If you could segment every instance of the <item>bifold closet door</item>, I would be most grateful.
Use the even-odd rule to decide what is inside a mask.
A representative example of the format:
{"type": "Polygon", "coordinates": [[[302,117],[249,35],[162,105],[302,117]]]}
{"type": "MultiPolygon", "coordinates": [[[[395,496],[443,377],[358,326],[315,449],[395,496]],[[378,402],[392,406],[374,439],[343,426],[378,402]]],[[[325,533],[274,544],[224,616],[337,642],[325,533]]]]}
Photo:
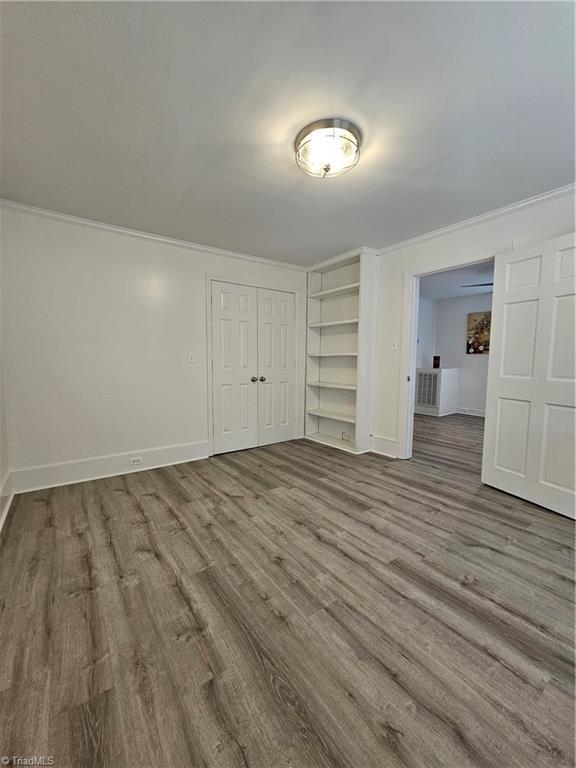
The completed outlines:
{"type": "Polygon", "coordinates": [[[293,439],[295,423],[295,343],[294,336],[295,294],[221,282],[212,281],[212,342],[213,376],[212,391],[214,454],[228,452],[293,439]]]}
{"type": "Polygon", "coordinates": [[[254,447],[258,444],[258,295],[257,288],[214,281],[212,287],[213,422],[214,454],[254,447]]]}
{"type": "Polygon", "coordinates": [[[264,445],[293,439],[295,422],[295,354],[294,331],[295,299],[294,294],[272,290],[258,289],[258,372],[259,376],[258,393],[258,445],[264,445]]]}
{"type": "Polygon", "coordinates": [[[574,234],[515,251],[508,251],[496,256],[482,480],[488,484],[570,517],[575,517],[575,470],[576,412],[575,324],[576,254],[574,234]]]}

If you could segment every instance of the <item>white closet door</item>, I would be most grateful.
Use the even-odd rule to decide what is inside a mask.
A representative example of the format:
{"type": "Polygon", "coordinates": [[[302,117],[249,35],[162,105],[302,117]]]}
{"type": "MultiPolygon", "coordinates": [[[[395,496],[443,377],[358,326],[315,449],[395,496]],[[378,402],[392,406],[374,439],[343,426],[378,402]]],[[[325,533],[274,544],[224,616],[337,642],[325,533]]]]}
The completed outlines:
{"type": "Polygon", "coordinates": [[[258,445],[258,413],[257,292],[256,288],[220,282],[212,282],[212,335],[213,369],[213,414],[214,454],[250,448],[258,445]]]}
{"type": "Polygon", "coordinates": [[[575,381],[575,305],[576,255],[574,235],[552,239],[537,246],[498,255],[496,259],[482,480],[488,484],[568,516],[575,517],[575,381]]]}
{"type": "Polygon", "coordinates": [[[270,290],[258,289],[258,370],[259,374],[258,413],[258,444],[263,445],[293,439],[295,422],[295,362],[294,339],[294,294],[270,290]]]}

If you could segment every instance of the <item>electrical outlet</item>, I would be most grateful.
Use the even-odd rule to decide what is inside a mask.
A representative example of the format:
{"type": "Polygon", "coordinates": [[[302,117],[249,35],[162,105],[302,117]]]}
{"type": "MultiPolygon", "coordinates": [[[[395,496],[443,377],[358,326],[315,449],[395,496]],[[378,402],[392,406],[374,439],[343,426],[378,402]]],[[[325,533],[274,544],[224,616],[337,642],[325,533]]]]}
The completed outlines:
{"type": "Polygon", "coordinates": [[[142,457],[138,456],[134,457],[131,457],[130,460],[130,464],[133,465],[138,465],[142,463],[142,457]]]}
{"type": "Polygon", "coordinates": [[[351,442],[351,434],[348,432],[344,432],[344,430],[341,434],[342,437],[341,438],[342,440],[347,442],[351,442]]]}
{"type": "Polygon", "coordinates": [[[195,364],[196,362],[195,354],[192,352],[188,354],[186,361],[189,364],[195,364]]]}

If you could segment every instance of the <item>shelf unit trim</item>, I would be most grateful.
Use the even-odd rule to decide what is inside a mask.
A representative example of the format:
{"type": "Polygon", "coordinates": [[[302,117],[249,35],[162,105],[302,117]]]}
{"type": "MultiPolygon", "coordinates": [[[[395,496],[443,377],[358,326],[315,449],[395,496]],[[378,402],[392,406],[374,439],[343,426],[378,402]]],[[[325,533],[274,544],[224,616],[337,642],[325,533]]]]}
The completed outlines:
{"type": "Polygon", "coordinates": [[[355,424],[356,420],[356,416],[343,413],[322,409],[308,408],[307,413],[312,416],[329,419],[346,423],[355,424]]]}
{"type": "Polygon", "coordinates": [[[305,435],[304,439],[327,446],[332,447],[354,454],[364,453],[365,451],[356,450],[353,442],[345,441],[340,438],[318,432],[305,435]]]}
{"type": "Polygon", "coordinates": [[[356,352],[308,352],[308,357],[351,357],[358,358],[358,353],[356,352]]]}
{"type": "MultiPolygon", "coordinates": [[[[363,255],[367,255],[378,256],[380,252],[373,248],[363,246],[336,256],[335,256],[312,265],[308,269],[309,272],[325,273],[359,261],[363,255]]],[[[392,251],[395,246],[391,246],[392,251]]]]}
{"type": "Polygon", "coordinates": [[[360,282],[352,283],[342,286],[324,290],[309,294],[308,298],[313,299],[319,299],[342,296],[359,292],[360,282]]]}
{"type": "Polygon", "coordinates": [[[307,385],[310,386],[322,388],[326,388],[339,390],[343,390],[356,391],[357,387],[356,384],[345,384],[333,382],[329,382],[320,380],[318,381],[307,381],[307,385]]]}
{"type": "Polygon", "coordinates": [[[349,319],[333,321],[328,321],[310,324],[308,327],[313,329],[315,328],[319,328],[336,326],[347,325],[351,325],[358,324],[359,320],[358,318],[349,318],[349,319]]]}

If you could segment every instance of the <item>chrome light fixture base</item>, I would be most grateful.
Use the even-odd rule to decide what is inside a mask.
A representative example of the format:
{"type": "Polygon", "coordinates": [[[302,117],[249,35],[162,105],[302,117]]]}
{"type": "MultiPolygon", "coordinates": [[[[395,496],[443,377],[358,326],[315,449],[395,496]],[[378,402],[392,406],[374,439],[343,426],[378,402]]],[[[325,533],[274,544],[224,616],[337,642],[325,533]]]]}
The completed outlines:
{"type": "Polygon", "coordinates": [[[297,135],[294,143],[296,164],[305,172],[310,175],[322,178],[340,175],[348,171],[358,163],[360,156],[360,148],[362,141],[362,133],[359,127],[350,121],[343,118],[331,117],[321,119],[313,122],[304,127],[297,135]]]}

